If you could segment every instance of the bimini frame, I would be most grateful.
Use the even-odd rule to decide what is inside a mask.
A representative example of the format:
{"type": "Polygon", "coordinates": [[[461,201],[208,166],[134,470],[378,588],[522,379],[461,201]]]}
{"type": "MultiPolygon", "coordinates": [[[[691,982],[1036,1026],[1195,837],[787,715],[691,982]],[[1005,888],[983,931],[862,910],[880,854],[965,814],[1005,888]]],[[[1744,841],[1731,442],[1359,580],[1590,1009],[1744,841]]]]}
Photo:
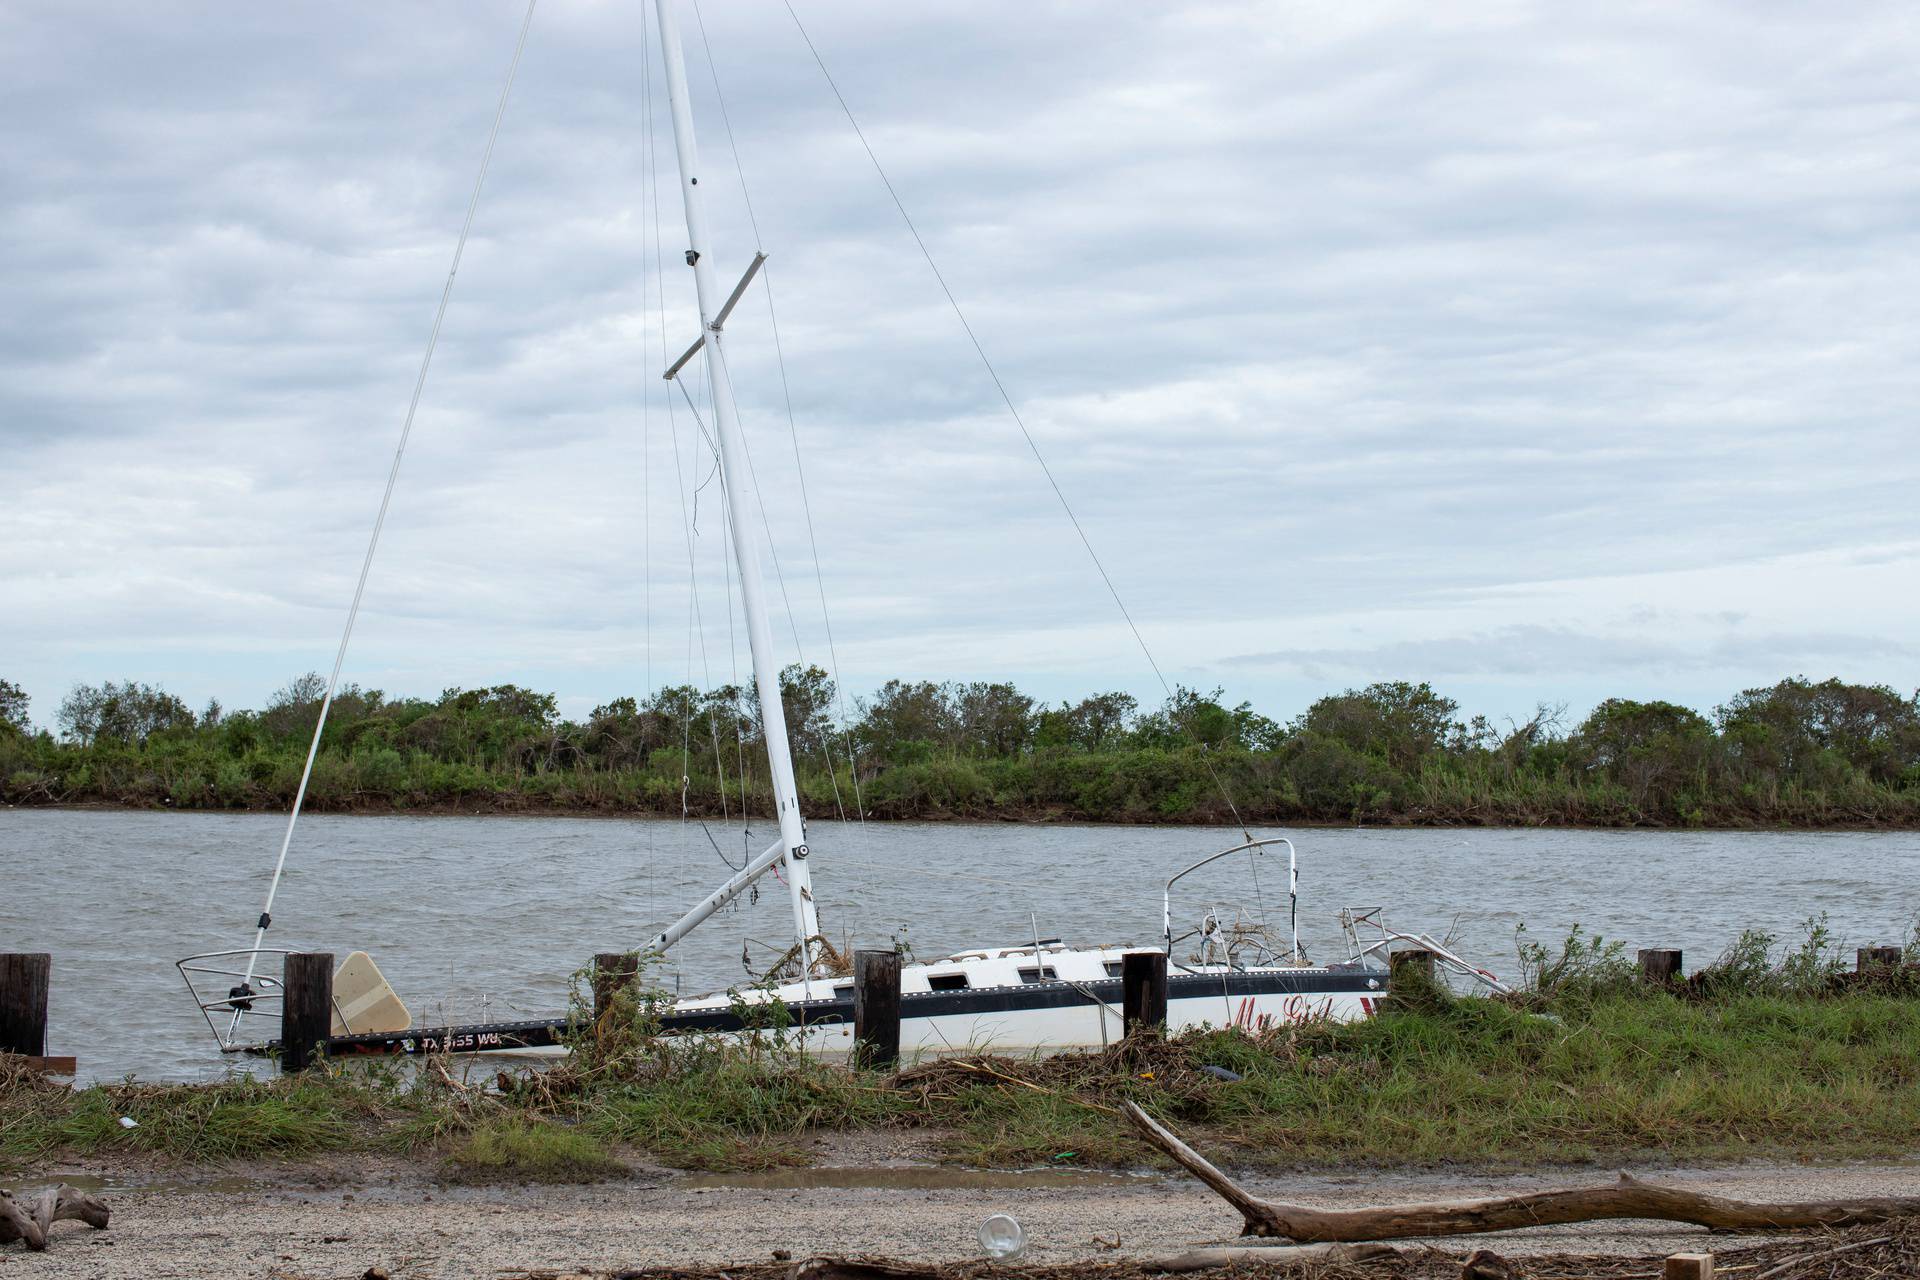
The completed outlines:
{"type": "Polygon", "coordinates": [[[1171,907],[1171,894],[1174,885],[1184,877],[1212,863],[1238,853],[1247,852],[1256,857],[1264,856],[1265,848],[1276,845],[1285,845],[1289,859],[1289,923],[1292,956],[1296,964],[1301,958],[1298,927],[1298,889],[1297,856],[1291,841],[1283,836],[1249,841],[1208,856],[1184,868],[1168,879],[1163,890],[1163,939],[1168,957],[1172,959],[1174,942],[1171,907]]]}

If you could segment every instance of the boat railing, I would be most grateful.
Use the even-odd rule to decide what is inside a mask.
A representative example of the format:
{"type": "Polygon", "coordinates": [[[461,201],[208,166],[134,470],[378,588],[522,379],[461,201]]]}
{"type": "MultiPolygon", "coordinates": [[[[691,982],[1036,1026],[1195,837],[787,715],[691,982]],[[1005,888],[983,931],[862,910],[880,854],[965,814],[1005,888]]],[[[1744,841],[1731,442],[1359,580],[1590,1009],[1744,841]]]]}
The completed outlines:
{"type": "Polygon", "coordinates": [[[1384,906],[1341,908],[1340,919],[1348,944],[1348,963],[1389,967],[1396,943],[1401,948],[1428,952],[1443,970],[1456,974],[1500,994],[1512,994],[1514,989],[1488,970],[1475,965],[1429,934],[1404,932],[1391,928],[1384,922],[1384,906]]]}
{"type": "MultiPolygon", "coordinates": [[[[285,994],[282,979],[262,970],[261,960],[273,959],[283,963],[288,949],[255,948],[201,953],[174,962],[223,1054],[256,1051],[263,1045],[278,1038],[285,994]],[[241,1032],[256,1029],[263,1034],[256,1037],[241,1032]]],[[[337,1000],[334,1005],[335,1017],[342,1016],[337,1000]]]]}
{"type": "MultiPolygon", "coordinates": [[[[1289,919],[1292,932],[1291,957],[1296,964],[1300,958],[1297,916],[1297,856],[1291,841],[1283,836],[1247,841],[1203,858],[1178,871],[1166,881],[1163,891],[1163,945],[1171,962],[1176,939],[1173,930],[1171,900],[1173,888],[1183,878],[1213,863],[1244,852],[1252,857],[1261,857],[1268,847],[1285,846],[1288,854],[1289,888],[1289,919]]],[[[1200,930],[1210,943],[1220,930],[1217,909],[1210,909],[1200,930]],[[1208,921],[1216,927],[1208,928],[1208,921]]],[[[1263,919],[1258,929],[1259,945],[1277,957],[1280,949],[1273,947],[1263,919]]],[[[1236,928],[1235,933],[1246,934],[1251,931],[1236,928]]]]}

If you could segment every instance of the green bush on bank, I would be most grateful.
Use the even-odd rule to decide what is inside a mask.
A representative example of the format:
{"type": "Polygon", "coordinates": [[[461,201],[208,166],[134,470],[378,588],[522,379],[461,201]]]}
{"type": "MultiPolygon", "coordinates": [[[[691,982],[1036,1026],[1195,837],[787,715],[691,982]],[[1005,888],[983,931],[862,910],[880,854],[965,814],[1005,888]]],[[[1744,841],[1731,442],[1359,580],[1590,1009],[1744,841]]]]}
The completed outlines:
{"type": "MultiPolygon", "coordinates": [[[[1387,682],[1322,698],[1288,725],[1182,688],[1160,709],[1143,712],[1127,694],[1104,694],[1050,709],[1004,684],[888,683],[842,718],[834,683],[815,667],[783,674],[800,787],[811,811],[891,818],[1055,818],[1127,822],[1222,822],[1237,810],[1250,821],[1605,826],[1913,826],[1920,822],[1920,701],[1878,686],[1796,678],[1739,694],[1709,717],[1669,703],[1609,699],[1569,730],[1545,707],[1525,724],[1497,728],[1422,684],[1387,682]]],[[[603,705],[578,722],[559,717],[553,696],[508,685],[399,700],[349,685],[334,700],[307,797],[316,810],[409,809],[695,813],[770,811],[753,691],[677,686],[603,705]]],[[[0,803],[106,803],[150,807],[284,810],[296,790],[322,693],[318,677],[302,677],[260,711],[189,710],[166,691],[134,682],[77,688],[55,715],[59,734],[28,724],[24,694],[0,682],[0,803]]]]}

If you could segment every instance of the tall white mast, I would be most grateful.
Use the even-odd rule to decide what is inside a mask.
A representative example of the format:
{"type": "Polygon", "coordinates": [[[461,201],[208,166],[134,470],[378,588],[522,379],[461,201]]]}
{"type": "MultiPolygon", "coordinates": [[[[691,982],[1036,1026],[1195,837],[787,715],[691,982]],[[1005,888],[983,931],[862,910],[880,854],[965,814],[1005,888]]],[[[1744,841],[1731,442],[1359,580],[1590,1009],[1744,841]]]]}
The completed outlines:
{"type": "Polygon", "coordinates": [[[699,181],[700,168],[674,0],[655,0],[689,241],[687,260],[694,271],[723,481],[732,513],[730,523],[780,829],[782,853],[805,974],[812,976],[817,956],[818,919],[810,884],[804,825],[800,810],[769,621],[765,610],[758,552],[744,514],[754,507],[746,499],[751,480],[731,390],[721,328],[726,300],[715,279],[699,181]]]}

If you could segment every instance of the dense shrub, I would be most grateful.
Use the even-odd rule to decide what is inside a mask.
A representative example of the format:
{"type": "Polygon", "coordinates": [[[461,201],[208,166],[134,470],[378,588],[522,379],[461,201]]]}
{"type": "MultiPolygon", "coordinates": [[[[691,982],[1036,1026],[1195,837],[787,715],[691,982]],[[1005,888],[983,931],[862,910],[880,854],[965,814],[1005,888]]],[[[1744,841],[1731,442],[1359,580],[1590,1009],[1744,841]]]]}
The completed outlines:
{"type": "MultiPolygon", "coordinates": [[[[1920,820],[1920,702],[1884,687],[1797,678],[1740,693],[1710,717],[1668,702],[1609,699],[1567,732],[1551,707],[1502,732],[1423,683],[1384,682],[1322,698],[1284,728],[1252,708],[1182,687],[1151,711],[1116,691],[1049,708],[1005,683],[886,682],[870,699],[846,701],[821,669],[792,667],[781,675],[787,726],[807,811],[905,818],[1011,816],[1127,821],[1261,821],[1633,825],[1910,825],[1920,820]]],[[[315,808],[437,806],[715,813],[770,808],[756,698],[749,688],[666,686],[644,699],[614,698],[577,723],[559,716],[555,697],[509,684],[401,700],[348,684],[332,699],[308,795],[315,808]]],[[[290,682],[260,711],[225,712],[216,702],[197,715],[167,691],[132,680],[77,688],[59,707],[56,734],[32,728],[19,687],[0,680],[0,802],[103,802],[180,807],[285,808],[295,792],[324,696],[324,682],[312,674],[290,682]]]]}

